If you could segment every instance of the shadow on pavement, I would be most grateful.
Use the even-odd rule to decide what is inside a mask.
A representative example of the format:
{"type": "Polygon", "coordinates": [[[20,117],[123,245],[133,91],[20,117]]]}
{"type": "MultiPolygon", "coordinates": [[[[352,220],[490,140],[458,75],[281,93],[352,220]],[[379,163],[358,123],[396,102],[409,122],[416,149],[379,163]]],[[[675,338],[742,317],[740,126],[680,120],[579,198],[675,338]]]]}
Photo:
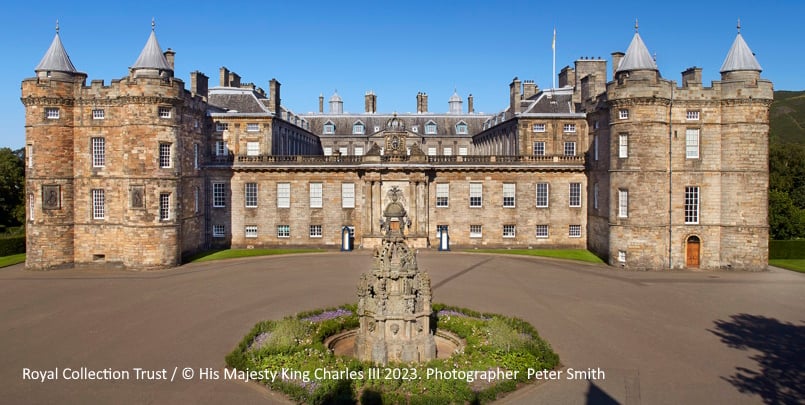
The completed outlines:
{"type": "Polygon", "coordinates": [[[585,405],[619,405],[620,403],[613,398],[600,388],[594,383],[588,380],[589,385],[585,405]]]}
{"type": "Polygon", "coordinates": [[[760,353],[750,356],[756,362],[759,372],[742,367],[736,367],[736,373],[728,377],[722,377],[743,393],[760,395],[766,404],[800,404],[805,403],[805,333],[805,327],[757,315],[740,314],[732,315],[730,320],[715,320],[715,328],[709,331],[717,336],[729,347],[742,350],[754,350],[760,353]]]}

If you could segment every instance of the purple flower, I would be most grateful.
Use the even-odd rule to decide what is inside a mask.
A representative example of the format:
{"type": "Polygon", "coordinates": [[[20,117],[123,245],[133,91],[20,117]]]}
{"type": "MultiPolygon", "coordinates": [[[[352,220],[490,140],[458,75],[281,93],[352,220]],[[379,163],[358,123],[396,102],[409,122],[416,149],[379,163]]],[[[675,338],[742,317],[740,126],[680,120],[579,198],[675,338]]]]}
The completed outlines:
{"type": "Polygon", "coordinates": [[[353,315],[351,311],[341,308],[338,309],[333,311],[326,311],[319,314],[304,318],[302,318],[302,321],[319,322],[345,316],[353,315]]]}

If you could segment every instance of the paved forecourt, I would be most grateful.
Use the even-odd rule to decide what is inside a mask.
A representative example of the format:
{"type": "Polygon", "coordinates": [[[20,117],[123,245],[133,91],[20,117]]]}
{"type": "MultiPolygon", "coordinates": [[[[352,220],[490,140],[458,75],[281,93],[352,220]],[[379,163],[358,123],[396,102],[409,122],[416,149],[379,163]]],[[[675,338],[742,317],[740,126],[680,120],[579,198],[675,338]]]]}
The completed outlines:
{"type": "MultiPolygon", "coordinates": [[[[25,272],[20,265],[0,269],[0,383],[4,403],[291,403],[285,399],[254,384],[216,378],[223,377],[224,357],[258,320],[279,318],[302,311],[355,301],[358,276],[369,267],[371,256],[363,252],[294,255],[241,259],[185,265],[173,270],[147,272],[81,269],[47,272],[25,272]],[[61,378],[66,367],[75,371],[129,370],[129,381],[38,379],[57,369],[61,378]],[[194,373],[189,381],[181,377],[186,367],[194,373]],[[144,380],[136,381],[135,369],[142,369],[144,380]]],[[[774,366],[791,367],[780,360],[762,368],[753,358],[759,351],[730,348],[716,333],[732,333],[734,339],[752,339],[741,335],[739,319],[764,319],[775,324],[770,333],[794,330],[794,337],[802,335],[805,306],[805,275],[776,269],[763,273],[688,272],[623,272],[609,267],[567,261],[513,256],[424,251],[419,254],[420,268],[431,273],[434,301],[520,317],[531,322],[558,352],[565,368],[544,383],[530,386],[503,399],[502,404],[614,402],[624,403],[763,403],[762,396],[740,393],[736,387],[742,382],[753,388],[749,379],[735,378],[739,366],[760,373],[775,373],[774,366]]],[[[767,338],[778,345],[760,347],[768,357],[785,347],[787,335],[767,338]]],[[[770,381],[759,386],[766,391],[783,388],[770,381]]],[[[802,374],[801,362],[793,372],[802,374]]]]}

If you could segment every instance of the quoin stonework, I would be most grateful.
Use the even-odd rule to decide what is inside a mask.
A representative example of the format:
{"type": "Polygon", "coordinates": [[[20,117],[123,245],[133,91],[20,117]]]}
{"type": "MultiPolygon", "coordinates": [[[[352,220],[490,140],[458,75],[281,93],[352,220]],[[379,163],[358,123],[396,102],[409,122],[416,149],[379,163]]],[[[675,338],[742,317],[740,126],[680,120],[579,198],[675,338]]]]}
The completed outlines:
{"type": "Polygon", "coordinates": [[[768,119],[773,90],[771,82],[760,77],[761,67],[739,31],[720,69],[722,79],[705,86],[699,66],[683,71],[680,82],[664,79],[637,29],[625,53],[615,52],[609,61],[582,57],[560,71],[558,88],[540,89],[533,80],[511,80],[508,104],[497,114],[476,113],[472,95],[449,97],[446,112],[434,112],[426,91],[416,93],[416,113],[394,114],[378,112],[378,94],[367,90],[362,113],[345,113],[340,95],[318,96],[318,113],[297,114],[282,105],[279,80],[270,79],[267,91],[222,66],[216,87],[203,72],[191,72],[189,87],[174,75],[174,50],[160,48],[153,26],[145,45],[126,76],[106,84],[75,69],[58,32],[31,77],[22,81],[22,99],[26,112],[27,269],[48,269],[91,264],[144,268],[173,267],[197,252],[218,247],[339,247],[343,228],[348,226],[357,248],[380,248],[384,234],[380,226],[390,190],[405,203],[410,224],[405,230],[410,248],[435,248],[442,233],[448,233],[451,247],[588,248],[613,265],[639,269],[765,269],[767,261],[768,119]]]}

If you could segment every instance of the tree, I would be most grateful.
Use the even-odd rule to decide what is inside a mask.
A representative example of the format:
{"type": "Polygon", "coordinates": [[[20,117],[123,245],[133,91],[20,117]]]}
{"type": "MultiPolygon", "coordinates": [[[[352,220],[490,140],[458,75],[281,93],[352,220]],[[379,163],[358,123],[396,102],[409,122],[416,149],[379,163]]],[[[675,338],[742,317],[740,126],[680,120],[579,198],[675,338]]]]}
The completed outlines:
{"type": "Polygon", "coordinates": [[[25,215],[24,194],[25,186],[24,153],[23,149],[13,151],[9,148],[0,148],[0,226],[20,226],[24,221],[25,215]]]}
{"type": "Polygon", "coordinates": [[[770,149],[769,163],[770,175],[769,214],[770,236],[774,239],[784,239],[805,238],[805,149],[801,145],[791,144],[773,144],[770,149]]]}

